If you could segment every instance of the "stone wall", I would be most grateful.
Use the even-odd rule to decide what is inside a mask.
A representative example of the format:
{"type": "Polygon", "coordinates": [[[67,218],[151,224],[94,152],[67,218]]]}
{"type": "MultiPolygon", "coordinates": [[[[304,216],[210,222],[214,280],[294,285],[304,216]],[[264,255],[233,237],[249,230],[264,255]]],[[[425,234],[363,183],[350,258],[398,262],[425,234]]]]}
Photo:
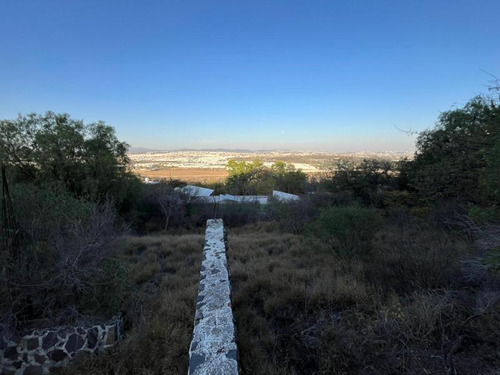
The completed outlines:
{"type": "Polygon", "coordinates": [[[238,359],[238,351],[236,343],[236,334],[231,304],[229,274],[226,250],[226,241],[223,223],[221,219],[207,220],[203,260],[201,268],[200,282],[195,319],[195,325],[190,350],[189,374],[198,375],[237,375],[239,370],[238,359]]]}
{"type": "Polygon", "coordinates": [[[91,354],[97,354],[107,348],[114,346],[121,338],[123,331],[123,320],[121,316],[116,316],[106,323],[79,327],[65,326],[40,330],[34,330],[22,336],[6,338],[0,337],[0,375],[37,375],[48,374],[50,368],[63,366],[67,365],[68,361],[78,355],[91,354]]]}

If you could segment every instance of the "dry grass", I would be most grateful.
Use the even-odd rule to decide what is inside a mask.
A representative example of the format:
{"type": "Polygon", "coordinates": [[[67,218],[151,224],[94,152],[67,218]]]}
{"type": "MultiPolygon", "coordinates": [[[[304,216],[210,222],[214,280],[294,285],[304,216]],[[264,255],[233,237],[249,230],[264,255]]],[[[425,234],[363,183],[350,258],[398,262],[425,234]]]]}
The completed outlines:
{"type": "Polygon", "coordinates": [[[186,374],[188,365],[188,349],[191,340],[202,253],[204,235],[186,235],[178,236],[167,235],[161,236],[131,237],[124,239],[122,258],[132,266],[130,276],[134,283],[135,289],[126,306],[126,324],[128,328],[125,339],[117,349],[99,357],[82,359],[60,373],[69,374],[142,374],[186,374]]]}
{"type": "Polygon", "coordinates": [[[271,233],[262,225],[257,230],[239,229],[228,234],[234,308],[243,374],[442,374],[455,368],[462,374],[495,374],[500,361],[494,342],[500,338],[500,304],[496,298],[500,295],[493,289],[486,293],[487,286],[461,285],[461,259],[469,256],[470,247],[465,241],[431,228],[413,227],[405,228],[387,227],[378,234],[371,252],[362,258],[337,257],[323,244],[288,234],[271,233]],[[489,295],[489,303],[479,301],[489,295]]]}
{"type": "Polygon", "coordinates": [[[226,169],[191,168],[190,168],[167,168],[169,169],[151,170],[146,170],[138,169],[133,172],[143,177],[148,177],[154,179],[175,179],[190,182],[198,182],[207,183],[222,182],[227,178],[228,174],[226,169]]]}
{"type": "MultiPolygon", "coordinates": [[[[370,252],[355,258],[335,255],[328,246],[309,238],[279,232],[277,223],[258,223],[251,226],[231,229],[228,234],[228,250],[231,275],[233,305],[237,328],[242,374],[453,374],[456,368],[458,374],[498,374],[500,359],[497,344],[500,339],[500,302],[497,283],[470,282],[463,272],[461,262],[472,254],[470,244],[456,236],[425,226],[386,226],[377,234],[370,252]]],[[[130,274],[137,288],[127,307],[129,327],[126,339],[118,349],[100,357],[83,360],[66,370],[65,374],[186,374],[188,364],[188,349],[192,331],[202,249],[203,235],[184,235],[134,238],[126,238],[123,257],[135,267],[130,274]]]]}

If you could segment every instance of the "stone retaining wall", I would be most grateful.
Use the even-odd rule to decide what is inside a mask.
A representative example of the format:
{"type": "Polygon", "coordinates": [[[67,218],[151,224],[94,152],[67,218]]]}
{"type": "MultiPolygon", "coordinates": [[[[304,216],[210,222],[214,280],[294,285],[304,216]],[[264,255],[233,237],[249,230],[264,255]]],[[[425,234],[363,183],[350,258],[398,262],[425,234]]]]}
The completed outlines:
{"type": "Polygon", "coordinates": [[[108,323],[77,327],[66,326],[40,330],[34,330],[23,336],[7,338],[0,337],[0,375],[39,375],[48,374],[51,367],[61,367],[67,365],[68,361],[77,355],[88,354],[97,354],[107,348],[114,346],[121,338],[123,331],[123,321],[121,316],[115,316],[108,323]]]}
{"type": "Polygon", "coordinates": [[[200,282],[195,319],[195,325],[190,350],[189,374],[198,375],[237,375],[239,370],[238,359],[238,351],[236,343],[236,334],[231,305],[229,273],[227,260],[225,230],[221,219],[207,220],[203,260],[201,268],[200,282]]]}

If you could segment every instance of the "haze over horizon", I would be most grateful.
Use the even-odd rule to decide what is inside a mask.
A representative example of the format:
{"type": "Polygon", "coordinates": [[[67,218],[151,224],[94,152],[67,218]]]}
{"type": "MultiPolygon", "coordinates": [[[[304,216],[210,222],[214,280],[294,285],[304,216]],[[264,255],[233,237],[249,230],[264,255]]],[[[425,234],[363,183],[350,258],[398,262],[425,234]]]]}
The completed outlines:
{"type": "Polygon", "coordinates": [[[398,129],[418,131],[433,127],[441,111],[465,104],[473,95],[486,94],[491,75],[500,75],[500,49],[496,47],[500,34],[498,27],[499,2],[494,0],[464,1],[346,1],[342,2],[281,0],[271,1],[133,1],[5,1],[0,6],[0,119],[12,119],[19,113],[65,112],[86,122],[102,120],[115,127],[119,138],[134,146],[155,149],[217,149],[287,149],[295,151],[412,151],[416,136],[410,136],[398,129]]]}

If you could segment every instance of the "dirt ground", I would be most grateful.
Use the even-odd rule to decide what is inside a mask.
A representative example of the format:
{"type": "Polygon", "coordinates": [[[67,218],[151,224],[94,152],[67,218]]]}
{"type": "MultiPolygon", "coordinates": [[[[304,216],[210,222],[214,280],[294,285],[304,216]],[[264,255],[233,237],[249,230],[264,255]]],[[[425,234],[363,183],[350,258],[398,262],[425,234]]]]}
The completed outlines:
{"type": "Polygon", "coordinates": [[[223,181],[228,175],[227,171],[223,169],[189,168],[167,168],[169,169],[153,170],[155,171],[135,169],[134,172],[142,177],[148,177],[152,179],[159,179],[163,178],[168,179],[177,179],[189,182],[207,182],[207,183],[223,181]]]}
{"type": "MultiPolygon", "coordinates": [[[[137,169],[132,171],[141,177],[148,177],[151,179],[177,179],[188,182],[201,182],[206,183],[223,182],[228,176],[227,170],[223,169],[193,168],[167,168],[169,169],[151,170],[137,169]]],[[[322,172],[318,172],[314,173],[305,173],[310,177],[319,178],[322,174],[322,172]]]]}

